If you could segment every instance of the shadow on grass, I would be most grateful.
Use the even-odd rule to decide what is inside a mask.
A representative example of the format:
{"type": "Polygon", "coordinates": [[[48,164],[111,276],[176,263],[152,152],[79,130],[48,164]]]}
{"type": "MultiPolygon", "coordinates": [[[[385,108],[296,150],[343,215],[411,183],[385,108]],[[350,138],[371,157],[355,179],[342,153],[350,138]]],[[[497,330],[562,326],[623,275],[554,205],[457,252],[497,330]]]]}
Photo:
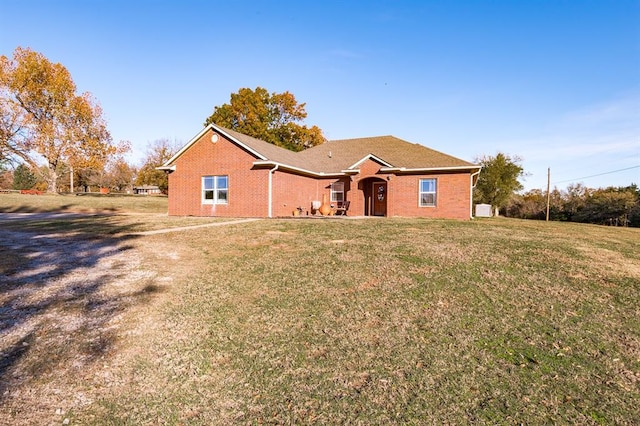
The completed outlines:
{"type": "MultiPolygon", "coordinates": [[[[49,213],[72,212],[76,211],[78,212],[89,211],[89,208],[80,204],[68,203],[52,206],[40,206],[24,204],[25,205],[0,206],[0,213],[49,213]]],[[[99,211],[106,213],[115,213],[120,211],[120,209],[113,207],[101,207],[99,211]]]]}
{"type": "Polygon", "coordinates": [[[118,317],[134,304],[146,301],[159,290],[138,267],[136,256],[131,252],[133,236],[117,237],[113,235],[126,235],[135,224],[123,226],[110,224],[99,217],[90,218],[75,217],[56,221],[26,222],[0,225],[0,403],[11,397],[13,392],[55,372],[73,375],[80,374],[90,365],[109,353],[115,342],[118,317]]]}

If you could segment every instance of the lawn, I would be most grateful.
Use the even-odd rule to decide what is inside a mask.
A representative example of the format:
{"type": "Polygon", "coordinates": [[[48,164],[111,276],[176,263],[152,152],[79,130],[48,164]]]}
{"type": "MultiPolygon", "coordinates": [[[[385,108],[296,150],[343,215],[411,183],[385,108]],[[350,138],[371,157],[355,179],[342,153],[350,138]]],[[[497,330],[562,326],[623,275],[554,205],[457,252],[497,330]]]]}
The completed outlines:
{"type": "MultiPolygon", "coordinates": [[[[66,299],[55,305],[56,312],[92,317],[96,311],[112,316],[93,327],[84,327],[72,338],[102,342],[98,351],[80,348],[67,338],[63,346],[47,338],[47,329],[37,331],[24,356],[0,370],[1,380],[8,380],[0,415],[18,425],[22,419],[45,421],[69,419],[72,424],[478,424],[634,424],[640,415],[640,230],[571,224],[495,219],[466,222],[412,219],[273,220],[129,238],[117,216],[101,218],[116,246],[125,242],[138,263],[127,266],[141,278],[112,273],[112,286],[127,297],[113,299],[110,311],[66,299]],[[84,356],[81,373],[73,366],[84,356]]],[[[43,225],[39,232],[56,233],[74,227],[57,222],[43,225]]],[[[53,337],[62,339],[59,325],[53,337]]],[[[95,299],[96,293],[77,298],[95,299]]],[[[97,237],[85,228],[86,237],[97,237]]],[[[38,323],[45,327],[52,319],[38,323]]]]}
{"type": "Polygon", "coordinates": [[[167,213],[167,198],[162,196],[127,195],[119,194],[80,193],[72,194],[54,194],[28,195],[16,193],[0,193],[0,212],[40,212],[63,211],[79,212],[144,213],[167,213]]]}
{"type": "MultiPolygon", "coordinates": [[[[77,234],[114,235],[135,233],[190,226],[197,226],[212,222],[224,222],[230,219],[207,217],[167,217],[168,199],[163,196],[128,195],[118,194],[59,194],[29,195],[14,193],[0,194],[0,213],[77,213],[85,216],[71,220],[60,220],[53,217],[46,219],[30,218],[28,214],[23,217],[31,231],[50,232],[63,230],[77,234]]],[[[24,224],[9,222],[3,224],[5,228],[22,228],[24,224]]]]}

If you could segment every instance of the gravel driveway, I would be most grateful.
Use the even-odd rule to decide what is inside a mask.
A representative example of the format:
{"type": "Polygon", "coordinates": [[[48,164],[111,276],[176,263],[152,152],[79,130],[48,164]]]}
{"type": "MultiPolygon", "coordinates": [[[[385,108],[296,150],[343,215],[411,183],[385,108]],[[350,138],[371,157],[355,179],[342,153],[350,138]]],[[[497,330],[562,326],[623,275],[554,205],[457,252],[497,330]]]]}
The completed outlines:
{"type": "Polygon", "coordinates": [[[145,288],[155,274],[141,267],[140,257],[135,255],[132,238],[88,237],[62,233],[49,234],[30,231],[27,226],[19,231],[3,228],[2,224],[10,221],[30,219],[39,220],[68,218],[82,216],[74,213],[2,213],[0,217],[0,418],[20,411],[22,419],[13,419],[12,424],[34,424],[51,415],[62,412],[58,407],[74,408],[91,402],[90,394],[80,389],[93,381],[93,365],[114,350],[124,313],[145,296],[145,288]],[[86,384],[78,388],[78,383],[86,384]]]}

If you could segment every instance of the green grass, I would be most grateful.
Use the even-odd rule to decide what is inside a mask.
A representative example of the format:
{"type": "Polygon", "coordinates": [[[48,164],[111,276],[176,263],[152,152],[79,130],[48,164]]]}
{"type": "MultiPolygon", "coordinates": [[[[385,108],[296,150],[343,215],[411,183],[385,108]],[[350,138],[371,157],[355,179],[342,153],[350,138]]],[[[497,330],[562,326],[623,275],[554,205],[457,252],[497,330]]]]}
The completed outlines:
{"type": "Polygon", "coordinates": [[[104,212],[154,213],[167,213],[167,198],[160,196],[149,196],[114,194],[99,194],[93,193],[29,195],[14,193],[0,194],[0,212],[43,212],[62,211],[93,212],[97,211],[104,212]]]}
{"type": "MultiPolygon", "coordinates": [[[[91,394],[91,403],[72,409],[68,416],[77,424],[601,424],[634,424],[640,416],[640,230],[501,219],[466,222],[416,219],[346,220],[267,220],[225,227],[205,228],[166,235],[153,235],[132,241],[145,266],[173,279],[157,286],[167,290],[147,295],[155,301],[153,326],[133,336],[123,332],[117,339],[126,352],[99,361],[95,369],[115,366],[109,379],[120,385],[91,394]],[[180,255],[173,264],[161,256],[169,249],[180,255]]],[[[132,328],[145,317],[133,309],[129,319],[132,328]]],[[[59,232],[62,222],[42,226],[49,232],[59,232]]],[[[143,216],[125,224],[138,230],[143,216]]]]}
{"type": "Polygon", "coordinates": [[[237,423],[406,424],[441,423],[530,424],[534,423],[631,424],[638,418],[640,367],[640,323],[638,319],[640,235],[637,230],[503,220],[464,222],[395,219],[368,221],[266,221],[235,229],[217,229],[189,235],[180,241],[201,257],[195,263],[202,268],[180,283],[179,300],[166,306],[164,313],[167,326],[161,346],[171,361],[160,370],[152,358],[133,369],[143,378],[138,386],[153,392],[132,392],[98,402],[89,411],[111,423],[237,423]]]}

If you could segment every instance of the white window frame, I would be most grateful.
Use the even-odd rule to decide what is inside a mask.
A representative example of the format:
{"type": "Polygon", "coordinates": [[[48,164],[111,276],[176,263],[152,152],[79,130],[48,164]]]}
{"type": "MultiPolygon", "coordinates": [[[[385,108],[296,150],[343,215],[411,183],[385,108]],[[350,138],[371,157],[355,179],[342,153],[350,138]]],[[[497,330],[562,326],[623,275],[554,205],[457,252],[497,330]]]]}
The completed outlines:
{"type": "Polygon", "coordinates": [[[206,176],[202,176],[201,185],[201,194],[202,204],[228,204],[229,188],[229,179],[227,175],[208,175],[206,176]],[[207,193],[211,193],[211,198],[207,198],[207,193]],[[210,180],[211,185],[208,185],[208,180],[210,180]],[[224,193],[224,197],[220,196],[224,193]]]}
{"type": "Polygon", "coordinates": [[[331,190],[330,201],[333,203],[342,203],[345,201],[344,192],[344,182],[335,182],[331,184],[331,190]]]}
{"type": "Polygon", "coordinates": [[[438,183],[436,178],[423,178],[419,180],[418,197],[419,207],[437,207],[437,189],[438,183]],[[423,190],[423,184],[428,182],[433,182],[433,190],[423,190]],[[432,202],[423,202],[423,196],[429,197],[430,195],[432,198],[432,202]]]}

